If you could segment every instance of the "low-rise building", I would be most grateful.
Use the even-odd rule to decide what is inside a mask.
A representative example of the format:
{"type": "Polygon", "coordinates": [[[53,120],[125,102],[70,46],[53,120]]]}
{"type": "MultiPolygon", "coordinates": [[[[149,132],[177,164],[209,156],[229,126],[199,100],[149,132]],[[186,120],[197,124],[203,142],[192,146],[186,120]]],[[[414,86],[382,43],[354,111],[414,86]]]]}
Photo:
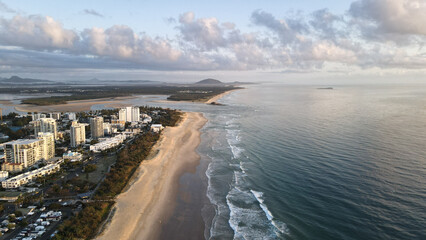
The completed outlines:
{"type": "Polygon", "coordinates": [[[152,132],[156,132],[157,133],[164,129],[165,128],[161,125],[163,124],[152,124],[150,129],[151,129],[152,132]]]}
{"type": "Polygon", "coordinates": [[[2,187],[5,188],[17,188],[39,177],[52,174],[60,170],[60,164],[58,163],[53,163],[55,164],[50,164],[38,169],[18,175],[14,177],[8,179],[2,182],[2,187]]]}
{"type": "Polygon", "coordinates": [[[2,133],[0,133],[0,141],[7,141],[9,138],[9,136],[2,133]]]}
{"type": "Polygon", "coordinates": [[[68,120],[76,120],[76,113],[73,112],[69,112],[65,114],[68,120]]]}
{"type": "Polygon", "coordinates": [[[104,135],[111,135],[112,133],[112,127],[111,123],[104,123],[106,122],[103,123],[104,135]]]}
{"type": "Polygon", "coordinates": [[[5,171],[0,171],[0,181],[3,181],[8,178],[9,172],[5,171]]]}
{"type": "Polygon", "coordinates": [[[81,153],[68,151],[68,152],[63,154],[63,159],[66,160],[68,159],[69,160],[72,162],[81,161],[83,159],[83,155],[81,153]]]}
{"type": "Polygon", "coordinates": [[[99,140],[100,142],[96,144],[90,146],[90,150],[96,152],[98,152],[106,150],[117,146],[124,142],[124,141],[127,137],[126,134],[122,134],[118,135],[114,136],[116,137],[108,138],[100,138],[99,140]]]}
{"type": "Polygon", "coordinates": [[[22,172],[24,168],[24,164],[22,163],[12,163],[6,162],[1,165],[2,172],[3,171],[11,172],[13,173],[18,172],[22,172]]]}
{"type": "Polygon", "coordinates": [[[124,129],[125,125],[125,121],[111,119],[111,124],[113,128],[120,129],[124,129]]]}
{"type": "Polygon", "coordinates": [[[54,120],[59,120],[61,116],[61,113],[59,112],[55,112],[50,114],[51,118],[56,119],[54,120]]]}

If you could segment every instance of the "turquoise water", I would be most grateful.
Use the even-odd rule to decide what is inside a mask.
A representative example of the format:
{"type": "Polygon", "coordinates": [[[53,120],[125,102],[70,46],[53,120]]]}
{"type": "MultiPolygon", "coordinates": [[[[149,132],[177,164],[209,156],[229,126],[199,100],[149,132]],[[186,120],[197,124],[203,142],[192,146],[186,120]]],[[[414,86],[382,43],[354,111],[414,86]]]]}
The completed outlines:
{"type": "Polygon", "coordinates": [[[145,98],[131,101],[204,112],[209,121],[203,129],[202,142],[198,150],[202,158],[201,162],[206,168],[199,168],[198,174],[207,189],[206,207],[213,206],[214,211],[203,211],[206,228],[205,237],[211,239],[417,239],[426,239],[426,88],[422,86],[337,86],[332,90],[321,90],[314,86],[292,86],[264,84],[231,93],[219,101],[227,106],[209,106],[189,103],[175,104],[154,103],[148,101],[164,99],[161,95],[149,100],[145,98]]]}

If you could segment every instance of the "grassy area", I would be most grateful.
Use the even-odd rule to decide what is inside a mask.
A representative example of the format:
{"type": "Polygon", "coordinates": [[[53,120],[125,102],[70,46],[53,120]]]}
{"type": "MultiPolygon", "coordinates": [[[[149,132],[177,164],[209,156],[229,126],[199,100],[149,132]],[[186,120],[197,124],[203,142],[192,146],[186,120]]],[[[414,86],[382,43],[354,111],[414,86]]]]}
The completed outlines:
{"type": "Polygon", "coordinates": [[[80,177],[92,183],[97,184],[102,178],[106,173],[109,167],[110,166],[115,163],[117,158],[115,154],[111,156],[104,156],[100,159],[97,161],[96,165],[97,167],[95,171],[90,173],[83,173],[80,177]]]}

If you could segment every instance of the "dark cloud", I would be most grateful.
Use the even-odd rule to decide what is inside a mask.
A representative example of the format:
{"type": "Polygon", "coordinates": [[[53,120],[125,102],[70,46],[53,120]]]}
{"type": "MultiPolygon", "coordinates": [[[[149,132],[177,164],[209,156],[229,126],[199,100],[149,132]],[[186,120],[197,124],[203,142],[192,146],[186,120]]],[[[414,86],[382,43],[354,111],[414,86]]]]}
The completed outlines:
{"type": "Polygon", "coordinates": [[[92,9],[85,9],[83,10],[84,14],[85,14],[94,16],[104,18],[104,15],[92,9]]]}
{"type": "Polygon", "coordinates": [[[16,11],[12,9],[2,2],[0,0],[0,12],[12,13],[16,13],[16,11]]]}

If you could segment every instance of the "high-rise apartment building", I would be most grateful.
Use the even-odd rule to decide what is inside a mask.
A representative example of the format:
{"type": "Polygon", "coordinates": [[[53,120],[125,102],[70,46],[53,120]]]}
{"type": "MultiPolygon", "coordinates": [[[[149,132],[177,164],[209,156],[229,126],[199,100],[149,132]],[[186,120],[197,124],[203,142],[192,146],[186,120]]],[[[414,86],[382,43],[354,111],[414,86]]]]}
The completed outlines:
{"type": "Polygon", "coordinates": [[[90,119],[91,137],[93,139],[97,139],[104,136],[103,123],[103,117],[99,117],[99,116],[90,119]]]}
{"type": "Polygon", "coordinates": [[[37,136],[37,139],[40,139],[44,141],[41,144],[40,142],[40,146],[42,149],[42,155],[41,157],[46,160],[47,160],[54,157],[55,155],[55,141],[53,133],[43,132],[39,132],[37,136]]]}
{"type": "Polygon", "coordinates": [[[56,120],[52,118],[41,118],[31,122],[33,124],[34,130],[35,135],[37,136],[39,132],[49,132],[54,134],[54,139],[57,139],[57,127],[56,120]]]}
{"type": "Polygon", "coordinates": [[[121,108],[119,111],[119,119],[120,121],[131,122],[136,122],[140,121],[140,111],[139,107],[128,107],[124,108],[121,108]]]}
{"type": "Polygon", "coordinates": [[[53,135],[53,133],[45,133],[39,132],[36,139],[21,139],[5,143],[5,154],[6,156],[5,161],[2,166],[2,170],[10,171],[12,172],[16,171],[20,171],[33,165],[41,160],[47,160],[54,157],[55,151],[55,145],[53,135]]]}
{"type": "Polygon", "coordinates": [[[84,143],[86,139],[86,135],[85,128],[86,124],[81,124],[76,121],[73,121],[71,125],[70,133],[70,137],[71,147],[76,147],[84,143]]]}

